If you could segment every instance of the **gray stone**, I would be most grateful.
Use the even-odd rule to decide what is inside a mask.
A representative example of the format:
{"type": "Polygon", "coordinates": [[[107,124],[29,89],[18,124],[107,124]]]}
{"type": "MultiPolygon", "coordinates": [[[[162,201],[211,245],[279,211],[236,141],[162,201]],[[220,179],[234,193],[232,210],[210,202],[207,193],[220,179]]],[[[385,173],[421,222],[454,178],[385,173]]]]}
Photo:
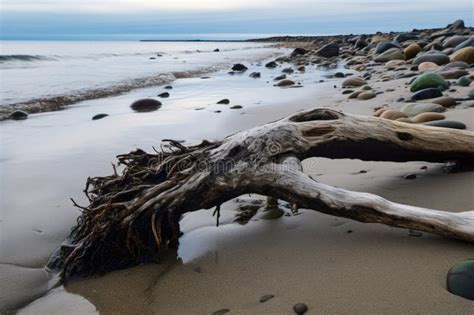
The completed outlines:
{"type": "Polygon", "coordinates": [[[100,114],[97,114],[92,117],[92,120],[99,120],[104,118],[110,115],[103,113],[100,114]]]}
{"type": "Polygon", "coordinates": [[[28,118],[28,113],[24,111],[20,110],[17,110],[10,114],[10,119],[17,120],[23,120],[28,118]]]}
{"type": "Polygon", "coordinates": [[[308,309],[307,305],[303,303],[298,303],[293,306],[293,310],[294,310],[296,314],[304,314],[308,309]]]}
{"type": "Polygon", "coordinates": [[[439,127],[455,129],[462,129],[460,130],[466,129],[466,125],[464,123],[456,121],[446,120],[439,120],[435,121],[432,121],[424,123],[423,124],[428,126],[439,127]]]}
{"type": "Polygon", "coordinates": [[[424,62],[432,62],[438,65],[442,65],[446,64],[450,62],[450,57],[440,52],[427,52],[427,53],[416,55],[418,56],[414,59],[414,63],[418,65],[424,62]]]}
{"type": "Polygon", "coordinates": [[[154,111],[160,108],[162,104],[162,103],[156,100],[152,99],[140,99],[131,104],[131,108],[135,111],[140,112],[147,112],[154,111]]]}
{"type": "Polygon", "coordinates": [[[405,105],[399,110],[403,113],[409,117],[412,117],[425,112],[441,112],[445,111],[445,108],[441,105],[437,104],[425,103],[410,103],[405,105]]]}

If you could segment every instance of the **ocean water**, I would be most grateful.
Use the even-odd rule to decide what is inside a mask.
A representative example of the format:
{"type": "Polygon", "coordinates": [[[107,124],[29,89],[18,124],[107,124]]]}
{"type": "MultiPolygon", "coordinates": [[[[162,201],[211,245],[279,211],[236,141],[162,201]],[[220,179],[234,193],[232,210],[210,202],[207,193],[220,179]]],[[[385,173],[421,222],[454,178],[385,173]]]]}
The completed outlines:
{"type": "Polygon", "coordinates": [[[23,102],[42,101],[58,96],[80,101],[98,97],[112,96],[138,88],[168,83],[177,78],[197,76],[224,68],[235,62],[259,60],[276,53],[276,49],[271,44],[239,42],[111,42],[1,41],[0,46],[0,93],[1,105],[9,105],[23,102]],[[220,51],[214,52],[217,47],[220,51]]]}

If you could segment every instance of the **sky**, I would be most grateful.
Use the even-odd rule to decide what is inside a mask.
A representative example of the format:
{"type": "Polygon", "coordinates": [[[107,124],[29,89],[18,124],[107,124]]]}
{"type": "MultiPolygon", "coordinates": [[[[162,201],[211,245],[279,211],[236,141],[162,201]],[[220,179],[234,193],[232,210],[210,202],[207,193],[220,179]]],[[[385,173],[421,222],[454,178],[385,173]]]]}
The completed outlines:
{"type": "Polygon", "coordinates": [[[237,34],[266,34],[284,35],[305,34],[350,34],[373,33],[377,31],[406,31],[416,28],[443,27],[457,19],[463,19],[467,25],[472,26],[474,18],[474,0],[468,0],[344,0],[155,0],[0,0],[0,39],[95,40],[179,39],[211,38],[209,34],[220,34],[216,38],[238,38],[237,34]]]}

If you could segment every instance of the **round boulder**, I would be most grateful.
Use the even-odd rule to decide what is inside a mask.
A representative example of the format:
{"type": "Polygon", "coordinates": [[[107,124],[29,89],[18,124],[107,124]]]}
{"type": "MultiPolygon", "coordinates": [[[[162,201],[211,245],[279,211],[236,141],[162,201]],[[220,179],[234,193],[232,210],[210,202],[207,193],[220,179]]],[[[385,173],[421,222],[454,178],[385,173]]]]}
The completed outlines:
{"type": "Polygon", "coordinates": [[[325,45],[316,51],[316,54],[320,56],[328,58],[330,57],[334,57],[339,55],[339,46],[335,43],[330,43],[326,45],[325,45]]]}
{"type": "Polygon", "coordinates": [[[392,48],[396,48],[400,49],[401,48],[399,44],[393,42],[387,41],[383,41],[378,43],[375,50],[375,54],[380,54],[392,48]]]}
{"type": "Polygon", "coordinates": [[[450,58],[451,62],[456,61],[463,61],[469,64],[473,64],[474,62],[474,47],[465,47],[453,53],[450,58]]]}
{"type": "Polygon", "coordinates": [[[446,111],[444,107],[438,104],[426,103],[410,103],[405,105],[399,110],[409,117],[412,117],[422,113],[429,112],[441,112],[446,111]]]}
{"type": "Polygon", "coordinates": [[[160,108],[162,104],[158,101],[154,99],[140,99],[131,104],[131,108],[135,111],[140,112],[147,112],[154,111],[160,108]]]}
{"type": "Polygon", "coordinates": [[[24,111],[20,110],[17,110],[12,113],[11,113],[9,117],[14,120],[23,120],[28,118],[28,113],[24,111]]]}
{"type": "Polygon", "coordinates": [[[247,70],[248,69],[245,65],[241,64],[234,64],[234,66],[232,68],[233,71],[239,72],[243,72],[247,70]]]}
{"type": "Polygon", "coordinates": [[[422,49],[418,44],[414,43],[413,43],[404,49],[404,53],[407,60],[414,58],[415,58],[418,53],[422,51],[422,49]]]}
{"type": "Polygon", "coordinates": [[[359,87],[365,85],[367,82],[363,79],[359,77],[350,77],[343,81],[342,86],[343,88],[350,87],[359,87]]]}
{"type": "Polygon", "coordinates": [[[392,60],[405,60],[405,56],[402,50],[398,48],[391,48],[378,55],[374,58],[375,63],[376,62],[386,62],[392,60]]]}
{"type": "Polygon", "coordinates": [[[423,62],[418,65],[418,69],[420,72],[424,72],[426,71],[438,69],[439,67],[438,65],[432,62],[423,62]]]}
{"type": "Polygon", "coordinates": [[[421,100],[433,98],[440,97],[442,96],[442,92],[437,88],[429,88],[421,90],[417,91],[412,97],[412,100],[416,101],[421,100]]]}
{"type": "Polygon", "coordinates": [[[442,77],[438,74],[434,73],[424,73],[414,79],[410,86],[410,90],[413,92],[428,88],[437,88],[446,89],[449,87],[449,83],[442,77]]]}
{"type": "Polygon", "coordinates": [[[414,63],[419,65],[424,62],[430,62],[434,63],[438,65],[442,65],[446,64],[450,62],[450,58],[446,55],[440,52],[429,52],[421,55],[419,55],[415,58],[414,63]]]}
{"type": "Polygon", "coordinates": [[[362,100],[368,100],[376,97],[376,96],[373,92],[369,91],[364,92],[360,93],[357,97],[357,99],[362,100]]]}
{"type": "Polygon", "coordinates": [[[407,118],[407,115],[402,112],[395,110],[394,110],[388,109],[390,110],[386,110],[379,116],[382,118],[390,120],[396,120],[400,118],[407,118]]]}
{"type": "Polygon", "coordinates": [[[427,113],[422,113],[417,115],[411,119],[412,122],[417,123],[423,123],[431,121],[441,120],[445,119],[445,116],[443,114],[431,112],[425,112],[427,113]]]}
{"type": "Polygon", "coordinates": [[[451,107],[456,105],[457,103],[455,98],[448,96],[443,96],[445,97],[441,97],[430,100],[431,103],[437,104],[441,105],[445,107],[451,107]]]}

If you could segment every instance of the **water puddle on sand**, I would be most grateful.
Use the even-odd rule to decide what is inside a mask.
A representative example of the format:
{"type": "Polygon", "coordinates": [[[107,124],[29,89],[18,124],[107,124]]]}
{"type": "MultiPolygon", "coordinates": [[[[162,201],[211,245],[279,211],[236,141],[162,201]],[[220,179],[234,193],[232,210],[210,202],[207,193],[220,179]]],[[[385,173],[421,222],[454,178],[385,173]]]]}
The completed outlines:
{"type": "MultiPolygon", "coordinates": [[[[1,144],[0,163],[1,180],[0,184],[1,198],[0,228],[1,234],[0,262],[38,270],[44,266],[50,255],[59,245],[75,222],[78,212],[71,204],[69,198],[73,198],[80,204],[87,204],[82,192],[87,177],[93,175],[106,175],[112,172],[111,163],[116,155],[137,148],[151,151],[153,146],[159,147],[161,138],[183,139],[186,143],[197,143],[204,139],[211,140],[221,139],[229,134],[277,119],[295,111],[316,106],[314,100],[323,96],[332,97],[332,83],[323,76],[343,69],[320,71],[314,66],[307,66],[306,72],[296,72],[288,77],[302,84],[303,88],[279,88],[274,86],[273,78],[281,74],[281,70],[289,65],[274,69],[266,69],[260,64],[255,63],[243,74],[230,75],[223,71],[212,74],[206,79],[196,78],[176,80],[171,91],[158,87],[142,89],[120,96],[83,102],[69,107],[64,111],[35,114],[23,121],[7,121],[0,123],[1,144]],[[151,97],[157,99],[157,95],[166,91],[170,93],[170,98],[159,99],[164,104],[158,111],[144,113],[134,113],[129,107],[132,102],[140,98],[151,97]],[[110,115],[100,120],[92,121],[92,116],[103,112],[110,115]],[[250,78],[249,74],[255,71],[261,72],[261,79],[250,78]],[[215,104],[224,97],[230,99],[230,105],[215,104]],[[234,105],[241,105],[242,109],[229,109],[234,105]]],[[[30,280],[29,274],[19,276],[13,281],[6,282],[7,274],[0,271],[0,286],[15,286],[27,293],[31,292],[30,298],[48,290],[45,286],[30,280]]],[[[19,305],[29,300],[27,296],[13,294],[6,304],[10,306],[19,305]]],[[[55,291],[49,294],[60,294],[55,291]]]]}

